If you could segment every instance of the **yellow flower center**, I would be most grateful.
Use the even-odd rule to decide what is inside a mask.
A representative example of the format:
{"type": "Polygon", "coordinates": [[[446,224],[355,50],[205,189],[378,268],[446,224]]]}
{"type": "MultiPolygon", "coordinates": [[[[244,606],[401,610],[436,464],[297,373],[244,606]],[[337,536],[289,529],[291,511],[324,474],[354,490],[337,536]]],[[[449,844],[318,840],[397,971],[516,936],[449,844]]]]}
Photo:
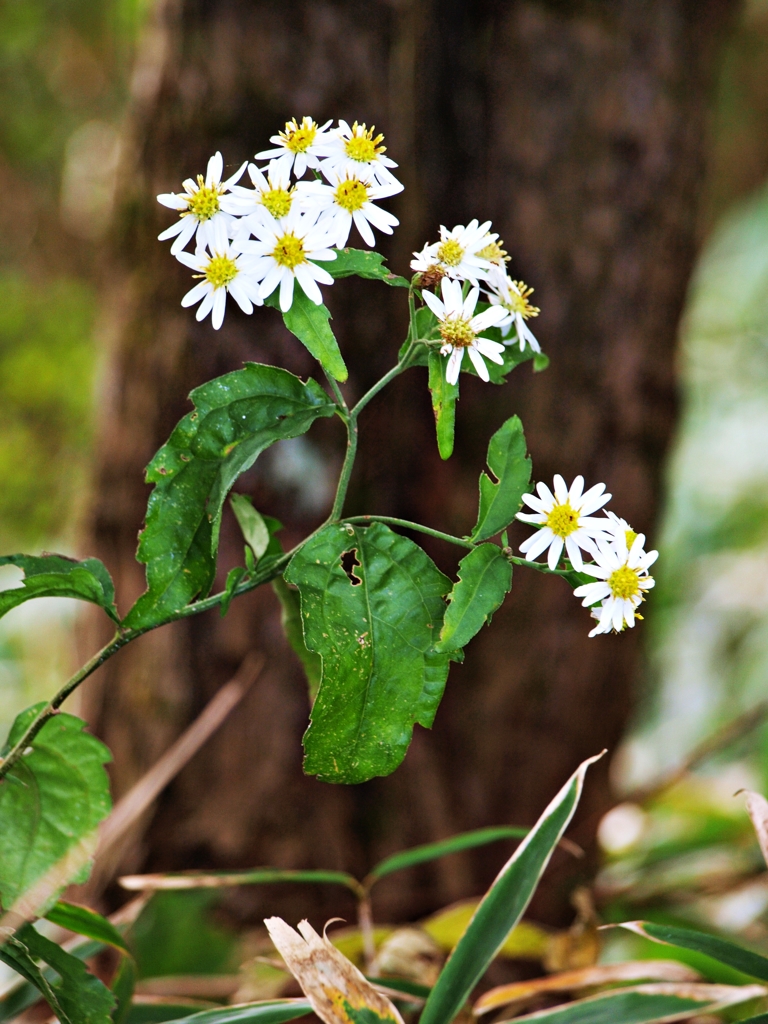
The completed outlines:
{"type": "Polygon", "coordinates": [[[640,592],[638,572],[625,565],[614,571],[608,578],[607,582],[613,595],[617,598],[627,599],[636,595],[640,592]]]}
{"type": "Polygon", "coordinates": [[[277,188],[262,192],[261,197],[262,203],[267,210],[276,220],[286,216],[290,210],[293,198],[293,190],[286,190],[281,188],[277,188]]]}
{"type": "Polygon", "coordinates": [[[356,179],[349,179],[338,184],[334,193],[336,204],[343,209],[351,213],[358,211],[368,200],[368,191],[366,186],[360,181],[356,179]]]}
{"type": "Polygon", "coordinates": [[[284,235],[277,242],[271,254],[276,263],[289,269],[292,270],[298,265],[306,261],[306,256],[302,241],[293,234],[289,233],[284,235]]]}
{"type": "Polygon", "coordinates": [[[295,118],[286,123],[285,131],[278,133],[287,149],[295,154],[306,152],[315,140],[318,128],[317,124],[310,117],[304,117],[300,126],[295,118]]]}
{"type": "Polygon", "coordinates": [[[534,289],[527,286],[521,281],[513,281],[514,288],[508,290],[507,301],[504,303],[512,312],[521,314],[524,319],[538,316],[540,312],[540,308],[534,306],[528,302],[528,297],[533,293],[534,289]]]}
{"type": "Polygon", "coordinates": [[[205,277],[210,284],[216,289],[227,286],[237,276],[238,270],[237,266],[234,260],[226,256],[215,255],[210,260],[205,272],[205,277]]]}
{"type": "Polygon", "coordinates": [[[465,249],[454,239],[448,239],[440,244],[437,251],[438,259],[445,265],[452,267],[458,266],[462,261],[465,249]]]}
{"type": "Polygon", "coordinates": [[[509,261],[510,257],[497,241],[493,241],[477,252],[478,256],[500,266],[505,261],[509,261]]]}
{"type": "Polygon", "coordinates": [[[439,329],[444,342],[456,348],[462,348],[470,346],[476,337],[475,331],[473,330],[469,321],[460,317],[457,317],[441,322],[439,329]]]}
{"type": "Polygon", "coordinates": [[[386,148],[380,144],[384,138],[382,134],[374,137],[374,125],[369,129],[355,121],[352,127],[352,135],[345,143],[345,152],[350,159],[360,162],[370,162],[379,154],[385,152],[386,148]]]}
{"type": "Polygon", "coordinates": [[[635,531],[630,528],[625,531],[625,537],[628,550],[631,549],[633,543],[638,535],[635,531]]]}
{"type": "Polygon", "coordinates": [[[199,221],[205,221],[211,218],[220,210],[219,197],[219,189],[215,186],[206,186],[202,175],[197,175],[198,187],[196,192],[190,196],[185,196],[189,208],[183,213],[192,215],[199,221]]]}
{"type": "Polygon", "coordinates": [[[555,504],[553,508],[547,516],[546,524],[552,531],[557,536],[564,539],[578,529],[579,512],[574,510],[570,505],[569,500],[562,504],[555,504]]]}

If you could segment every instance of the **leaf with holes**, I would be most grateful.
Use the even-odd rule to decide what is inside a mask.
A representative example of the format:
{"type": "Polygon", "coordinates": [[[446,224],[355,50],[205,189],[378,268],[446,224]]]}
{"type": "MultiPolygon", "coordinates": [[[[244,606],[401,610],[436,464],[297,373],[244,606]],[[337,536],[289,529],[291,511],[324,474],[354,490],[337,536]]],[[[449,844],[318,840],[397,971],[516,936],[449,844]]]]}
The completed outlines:
{"type": "Polygon", "coordinates": [[[433,412],[435,417],[438,449],[441,459],[448,459],[453,452],[454,440],[456,405],[459,395],[459,385],[447,383],[446,376],[448,360],[436,350],[429,350],[428,367],[429,371],[428,384],[432,399],[433,412]]]}
{"type": "Polygon", "coordinates": [[[305,738],[305,771],[329,782],[355,783],[390,773],[401,763],[409,744],[414,723],[430,728],[445,687],[450,656],[437,653],[434,646],[440,630],[450,583],[420,547],[377,522],[365,529],[347,524],[327,526],[305,544],[292,559],[284,578],[299,587],[305,643],[322,658],[322,679],[305,738]]]}
{"type": "Polygon", "coordinates": [[[23,586],[10,589],[0,592],[0,618],[12,609],[33,598],[50,596],[80,599],[99,605],[116,622],[120,622],[115,603],[115,594],[113,582],[106,568],[98,558],[90,558],[80,561],[56,554],[47,554],[38,557],[21,554],[0,556],[0,565],[15,565],[24,572],[23,586]]]}
{"type": "Polygon", "coordinates": [[[459,562],[459,579],[452,589],[437,647],[437,651],[448,651],[464,647],[489,619],[502,603],[511,586],[512,566],[496,544],[480,544],[459,562]]]}
{"type": "Polygon", "coordinates": [[[281,623],[288,642],[302,664],[307,679],[310,701],[314,702],[320,685],[321,675],[321,660],[318,654],[308,649],[304,640],[300,610],[299,592],[287,584],[280,576],[271,582],[281,606],[281,623]]]}
{"type": "Polygon", "coordinates": [[[489,443],[487,464],[496,478],[496,483],[484,472],[480,474],[479,486],[480,490],[478,520],[471,535],[474,542],[488,539],[507,527],[514,519],[522,504],[522,496],[529,486],[532,466],[530,458],[526,458],[526,445],[521,422],[518,416],[513,416],[493,435],[489,443]]]}
{"type": "Polygon", "coordinates": [[[194,390],[191,395],[196,410],[183,418],[147,468],[147,480],[155,485],[147,509],[146,526],[141,535],[137,558],[147,566],[148,588],[126,617],[124,624],[132,628],[147,628],[209,591],[215,577],[217,549],[223,502],[238,476],[251,467],[260,453],[277,440],[304,434],[318,417],[332,416],[336,408],[321,387],[311,379],[305,383],[281,368],[248,363],[243,369],[229,373],[194,390]]]}
{"type": "Polygon", "coordinates": [[[373,251],[360,250],[349,247],[341,249],[335,249],[336,257],[335,261],[314,261],[320,266],[327,270],[330,275],[337,279],[355,275],[362,278],[379,280],[391,286],[400,287],[409,287],[408,280],[389,271],[384,265],[384,257],[377,252],[373,251]]]}
{"type": "MultiPolygon", "coordinates": [[[[0,900],[6,909],[65,857],[70,849],[94,833],[111,808],[108,778],[103,766],[111,759],[108,749],[96,738],[83,731],[85,723],[72,715],[60,713],[45,724],[31,743],[27,753],[15,763],[0,786],[0,900]]],[[[45,705],[41,703],[25,710],[15,719],[3,754],[7,753],[45,705]]],[[[64,878],[59,888],[63,888],[72,878],[64,878]]]]}

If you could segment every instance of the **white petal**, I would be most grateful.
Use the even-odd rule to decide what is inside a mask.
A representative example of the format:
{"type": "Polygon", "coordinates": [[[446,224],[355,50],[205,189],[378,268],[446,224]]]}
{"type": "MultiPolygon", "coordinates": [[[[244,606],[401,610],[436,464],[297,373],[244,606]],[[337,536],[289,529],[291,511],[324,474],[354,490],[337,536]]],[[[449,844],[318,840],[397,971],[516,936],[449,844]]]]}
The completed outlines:
{"type": "Polygon", "coordinates": [[[225,287],[220,287],[215,291],[212,315],[212,326],[217,330],[220,328],[223,322],[226,304],[226,297],[227,293],[225,287]]]}
{"type": "Polygon", "coordinates": [[[182,228],[171,247],[171,254],[178,257],[179,254],[184,248],[195,233],[197,224],[196,220],[192,216],[183,218],[183,224],[182,228]]]}
{"type": "Polygon", "coordinates": [[[495,363],[503,365],[504,361],[503,356],[504,346],[489,339],[480,337],[475,339],[474,347],[486,357],[495,363]]]}
{"type": "Polygon", "coordinates": [[[181,305],[186,308],[195,304],[203,298],[203,297],[212,287],[208,281],[202,281],[197,284],[189,291],[185,295],[181,301],[181,305]]]}
{"type": "Polygon", "coordinates": [[[464,348],[458,348],[453,350],[449,358],[446,373],[446,382],[452,385],[456,384],[458,380],[464,352],[464,348]]]}
{"type": "Polygon", "coordinates": [[[221,182],[221,177],[223,169],[223,159],[221,153],[217,151],[208,161],[205,183],[208,187],[221,182]]]}
{"type": "Polygon", "coordinates": [[[439,300],[437,296],[426,290],[422,292],[422,296],[426,304],[439,320],[445,319],[446,311],[444,303],[439,300]]]}
{"type": "Polygon", "coordinates": [[[317,305],[322,304],[322,295],[318,286],[309,268],[309,264],[298,264],[295,269],[295,275],[302,289],[309,299],[317,305]]]}
{"type": "Polygon", "coordinates": [[[527,539],[520,546],[520,551],[530,560],[534,560],[554,541],[554,536],[551,531],[545,527],[527,539]]]}
{"type": "Polygon", "coordinates": [[[556,569],[563,549],[564,543],[562,537],[555,536],[548,554],[548,564],[550,569],[552,570],[556,569]]]}
{"type": "Polygon", "coordinates": [[[469,357],[479,376],[483,381],[488,382],[490,379],[489,372],[481,354],[474,345],[468,347],[468,351],[469,357]]]}
{"type": "Polygon", "coordinates": [[[283,268],[277,264],[273,264],[263,279],[260,289],[260,294],[264,300],[273,292],[280,282],[283,272],[283,268]]]}
{"type": "Polygon", "coordinates": [[[555,496],[559,504],[565,504],[568,499],[568,489],[563,478],[560,474],[556,474],[553,480],[555,496]]]}
{"type": "Polygon", "coordinates": [[[615,599],[612,617],[612,623],[613,627],[617,632],[620,631],[624,623],[623,602],[620,600],[615,599]]]}
{"type": "Polygon", "coordinates": [[[556,502],[554,496],[547,485],[541,481],[537,483],[536,488],[541,499],[549,506],[548,511],[551,511],[556,502]]]}
{"type": "Polygon", "coordinates": [[[174,222],[170,227],[166,229],[157,236],[159,241],[164,241],[177,235],[182,231],[188,218],[181,218],[174,222]]]}
{"type": "Polygon", "coordinates": [[[280,286],[280,295],[279,299],[280,305],[281,312],[287,312],[291,307],[293,299],[294,281],[294,275],[288,272],[283,274],[280,286]]]}
{"type": "Polygon", "coordinates": [[[372,248],[375,244],[375,238],[369,224],[361,211],[356,211],[353,215],[354,222],[364,242],[372,248]]]}
{"type": "Polygon", "coordinates": [[[157,195],[157,201],[166,207],[178,211],[188,209],[188,204],[186,199],[179,195],[174,193],[169,193],[167,194],[161,194],[157,195]]]}
{"type": "Polygon", "coordinates": [[[204,252],[191,253],[183,251],[176,254],[177,260],[189,268],[200,272],[204,271],[208,264],[209,260],[208,254],[204,252]]]}
{"type": "Polygon", "coordinates": [[[588,516],[599,509],[611,499],[612,495],[609,493],[605,493],[605,484],[598,484],[591,488],[582,496],[581,501],[580,514],[584,516],[588,516]]]}
{"type": "Polygon", "coordinates": [[[243,283],[238,279],[234,279],[229,286],[229,293],[236,302],[242,311],[247,314],[251,314],[253,310],[253,306],[245,288],[243,283]]]}
{"type": "Polygon", "coordinates": [[[578,543],[577,544],[571,535],[566,538],[566,548],[568,556],[573,566],[576,571],[581,571],[583,564],[581,553],[578,543]]]}
{"type": "MultiPolygon", "coordinates": [[[[462,315],[465,319],[473,321],[474,312],[479,296],[479,288],[476,285],[469,290],[466,298],[463,303],[462,310],[462,315]]],[[[473,322],[473,329],[480,330],[485,324],[477,328],[473,322]]],[[[481,313],[478,318],[483,317],[481,313]]]]}
{"type": "Polygon", "coordinates": [[[201,321],[206,317],[213,307],[215,291],[212,287],[209,292],[205,295],[196,312],[196,320],[201,321]]]}
{"type": "Polygon", "coordinates": [[[522,501],[537,512],[544,512],[542,500],[531,494],[524,494],[522,497],[522,501]]]}
{"type": "Polygon", "coordinates": [[[573,481],[569,490],[569,500],[574,509],[579,507],[577,503],[581,497],[583,490],[584,482],[584,478],[582,475],[578,475],[573,481]]]}

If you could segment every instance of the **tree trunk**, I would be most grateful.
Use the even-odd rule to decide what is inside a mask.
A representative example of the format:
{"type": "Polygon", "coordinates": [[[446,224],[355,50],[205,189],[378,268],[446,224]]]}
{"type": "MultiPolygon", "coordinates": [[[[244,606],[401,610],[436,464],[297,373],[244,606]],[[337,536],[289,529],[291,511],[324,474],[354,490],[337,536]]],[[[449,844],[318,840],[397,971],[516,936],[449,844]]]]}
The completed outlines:
{"type": "MultiPolygon", "coordinates": [[[[362,423],[361,452],[346,511],[406,516],[462,535],[475,521],[478,476],[489,436],[513,412],[522,415],[537,480],[583,473],[588,483],[606,481],[616,510],[653,538],[663,460],[675,419],[674,349],[677,324],[695,250],[696,207],[702,178],[708,102],[719,43],[736,4],[728,0],[458,2],[339,0],[168,0],[158,6],[134,78],[134,104],[109,293],[106,298],[113,345],[106,384],[92,526],[94,547],[115,576],[124,611],[143,589],[143,573],[133,556],[147,498],[142,469],[187,409],[189,389],[250,359],[283,365],[304,376],[318,368],[271,309],[247,318],[231,307],[219,333],[178,306],[189,277],[155,236],[170,220],[153,196],[175,189],[219,147],[230,167],[249,157],[293,114],[375,122],[407,188],[392,204],[402,223],[386,250],[394,270],[406,274],[410,251],[435,238],[438,225],[491,217],[512,257],[509,272],[535,286],[542,313],[533,326],[553,364],[544,374],[522,366],[502,389],[463,377],[455,455],[445,463],[437,455],[425,370],[412,370],[372,404],[362,423]]],[[[379,858],[398,849],[493,823],[530,824],[581,759],[617,743],[630,711],[642,630],[588,640],[590,620],[566,584],[520,569],[507,602],[453,670],[432,732],[417,729],[405,764],[390,777],[354,787],[333,787],[302,775],[300,739],[309,715],[306,685],[281,633],[277,603],[268,587],[236,601],[224,619],[213,613],[147,634],[112,661],[88,691],[90,720],[114,751],[114,790],[118,796],[144,772],[253,649],[265,652],[267,666],[243,705],[169,788],[144,836],[125,853],[124,870],[261,865],[343,868],[361,875],[379,858]]],[[[306,440],[262,458],[238,485],[262,510],[281,518],[290,545],[323,520],[343,447],[339,423],[323,421],[306,440]]],[[[327,300],[350,372],[348,393],[357,397],[393,363],[407,323],[402,293],[352,278],[328,289],[327,300]]],[[[412,918],[485,887],[501,861],[498,847],[445,860],[383,882],[375,898],[377,919],[412,918]]],[[[249,891],[238,894],[238,913],[250,918],[278,905],[286,915],[351,913],[336,890],[249,891]]],[[[587,844],[609,799],[607,759],[591,771],[574,836],[587,844]]],[[[541,919],[563,920],[574,863],[559,859],[535,911],[541,919]]],[[[224,519],[219,581],[243,556],[234,519],[224,519]]],[[[424,545],[445,571],[455,573],[457,552],[435,541],[424,545]]]]}

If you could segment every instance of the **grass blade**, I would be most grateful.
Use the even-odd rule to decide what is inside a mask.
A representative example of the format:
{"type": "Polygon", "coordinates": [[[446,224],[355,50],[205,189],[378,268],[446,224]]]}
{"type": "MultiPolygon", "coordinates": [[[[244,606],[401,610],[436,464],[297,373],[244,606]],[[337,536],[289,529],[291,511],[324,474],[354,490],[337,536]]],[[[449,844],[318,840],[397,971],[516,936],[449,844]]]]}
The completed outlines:
{"type": "Polygon", "coordinates": [[[502,869],[481,903],[441,974],[425,1006],[420,1024],[449,1024],[458,1013],[474,987],[524,912],[548,863],[553,851],[573,816],[580,797],[586,769],[603,754],[583,762],[546,809],[537,823],[502,869]]]}

